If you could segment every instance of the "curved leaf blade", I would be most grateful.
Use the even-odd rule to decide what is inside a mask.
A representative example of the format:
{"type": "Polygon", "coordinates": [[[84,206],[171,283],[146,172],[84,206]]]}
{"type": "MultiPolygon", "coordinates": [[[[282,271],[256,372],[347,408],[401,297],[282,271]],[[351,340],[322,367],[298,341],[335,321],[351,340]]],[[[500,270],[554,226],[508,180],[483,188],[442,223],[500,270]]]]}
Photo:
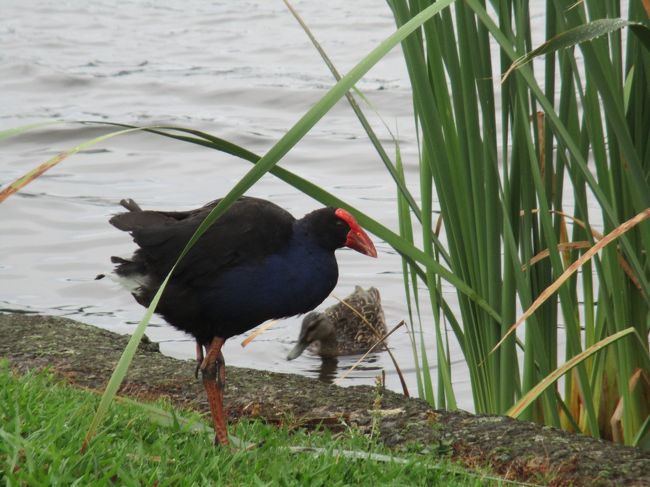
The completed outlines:
{"type": "MultiPolygon", "coordinates": [[[[137,131],[147,130],[147,128],[135,127],[109,133],[89,140],[57,155],[41,164],[7,186],[0,191],[0,203],[10,196],[15,193],[53,167],[69,157],[91,146],[116,136],[137,131]]],[[[48,124],[34,124],[34,125],[16,128],[14,130],[13,136],[33,128],[48,124]]]]}
{"type": "Polygon", "coordinates": [[[555,370],[541,381],[518,401],[505,415],[515,418],[519,417],[527,407],[531,405],[543,392],[563,375],[598,351],[628,335],[636,333],[635,327],[630,327],[605,338],[596,343],[582,352],[576,355],[560,367],[555,370]]]}
{"type": "Polygon", "coordinates": [[[545,42],[535,49],[513,62],[503,76],[501,81],[505,81],[512,72],[533,60],[534,58],[542,55],[571,47],[581,43],[590,41],[597,38],[611,33],[626,27],[630,27],[644,45],[650,50],[650,29],[641,23],[618,18],[616,19],[598,19],[591,22],[568,30],[559,34],[545,42]]]}

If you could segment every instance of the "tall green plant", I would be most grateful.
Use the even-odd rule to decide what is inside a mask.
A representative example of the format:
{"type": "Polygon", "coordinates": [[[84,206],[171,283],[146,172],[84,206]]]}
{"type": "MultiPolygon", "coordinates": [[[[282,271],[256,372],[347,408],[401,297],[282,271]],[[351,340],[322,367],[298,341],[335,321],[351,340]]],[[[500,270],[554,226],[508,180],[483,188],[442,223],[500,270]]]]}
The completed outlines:
{"type": "MultiPolygon", "coordinates": [[[[441,210],[450,271],[479,293],[502,318],[500,322],[459,292],[457,313],[463,329],[453,328],[469,367],[475,408],[480,412],[505,413],[524,395],[535,389],[537,400],[517,412],[522,417],[631,443],[636,442],[649,414],[650,374],[648,347],[650,324],[650,262],[646,249],[650,249],[650,223],[640,223],[586,264],[529,316],[519,336],[507,334],[519,307],[526,309],[587,249],[627,220],[650,209],[650,53],[647,48],[648,16],[638,1],[629,5],[630,22],[622,21],[619,0],[546,1],[546,44],[529,56],[543,56],[543,71],[536,73],[532,64],[519,63],[501,84],[501,74],[525,54],[533,51],[531,18],[527,1],[493,0],[489,14],[484,1],[465,0],[442,12],[401,43],[412,86],[416,121],[421,132],[420,185],[423,252],[437,258],[430,237],[434,207],[441,210]],[[547,380],[542,390],[535,386],[558,371],[558,355],[574,366],[561,394],[556,382],[547,380]],[[629,338],[603,341],[608,337],[629,335],[629,326],[637,332],[629,338]],[[630,24],[638,31],[623,34],[619,29],[630,24]]],[[[388,0],[399,27],[431,3],[424,0],[388,0]]],[[[440,308],[435,278],[427,273],[431,306],[440,308]]],[[[438,318],[429,320],[436,330],[438,356],[445,348],[438,318]]],[[[449,393],[441,387],[434,402],[444,404],[449,393]]]]}

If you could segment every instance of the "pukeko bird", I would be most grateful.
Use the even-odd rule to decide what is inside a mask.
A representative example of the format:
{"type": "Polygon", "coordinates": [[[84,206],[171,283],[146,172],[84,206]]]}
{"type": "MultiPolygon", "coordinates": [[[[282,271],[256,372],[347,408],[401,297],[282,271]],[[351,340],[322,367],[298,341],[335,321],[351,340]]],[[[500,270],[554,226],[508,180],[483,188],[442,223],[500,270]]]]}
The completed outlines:
{"type": "MultiPolygon", "coordinates": [[[[235,202],[202,236],[177,266],[159,302],[156,312],[173,326],[190,334],[196,339],[197,369],[201,371],[212,415],[216,444],[228,444],[226,424],[223,411],[223,393],[225,381],[225,363],[221,349],[226,339],[255,327],[264,321],[306,313],[321,303],[334,288],[338,278],[338,267],[334,253],[336,249],[346,246],[368,256],[377,257],[376,250],[372,242],[350,213],[343,209],[327,208],[318,209],[297,220],[281,207],[263,199],[243,197],[235,202]]],[[[220,200],[214,201],[198,209],[174,212],[142,210],[132,199],[119,202],[129,211],[112,216],[110,223],[119,229],[130,233],[138,247],[131,258],[111,257],[116,266],[114,272],[141,305],[148,306],[159,287],[189,239],[206,216],[220,200]]]]}

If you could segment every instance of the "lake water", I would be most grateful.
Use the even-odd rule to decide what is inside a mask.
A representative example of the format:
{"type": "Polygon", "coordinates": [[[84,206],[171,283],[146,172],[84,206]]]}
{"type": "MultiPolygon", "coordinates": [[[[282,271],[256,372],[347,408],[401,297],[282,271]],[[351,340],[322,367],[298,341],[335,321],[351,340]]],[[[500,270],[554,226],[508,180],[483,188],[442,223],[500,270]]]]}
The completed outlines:
{"type": "MultiPolygon", "coordinates": [[[[131,1],[0,1],[0,130],[53,119],[113,121],[146,125],[179,125],[204,130],[263,155],[333,84],[331,75],[292,16],[280,1],[206,2],[201,0],[131,1]]],[[[110,270],[110,255],[127,255],[134,249],[129,236],[108,225],[109,216],[121,210],[117,201],[128,196],[150,209],[190,209],[225,194],[250,167],[248,163],[217,152],[143,133],[113,138],[67,160],[0,205],[0,308],[4,311],[23,311],[62,315],[121,333],[131,333],[145,311],[128,294],[109,280],[94,281],[95,274],[110,270]]],[[[281,161],[281,165],[316,183],[392,228],[397,229],[395,190],[376,153],[347,102],[341,102],[281,161]]],[[[395,29],[390,10],[382,1],[298,2],[294,4],[341,72],[345,72],[395,29]]],[[[417,146],[413,124],[408,76],[399,49],[395,49],[357,84],[399,138],[408,176],[417,178],[417,146]]],[[[333,370],[322,370],[320,359],[308,353],[289,363],[284,359],[298,333],[301,317],[284,319],[243,349],[237,336],[227,343],[224,352],[228,364],[315,376],[340,376],[358,357],[342,358],[333,370]]],[[[380,289],[389,327],[408,317],[399,258],[385,243],[376,241],[380,259],[369,259],[351,251],[339,251],[340,279],[334,294],[343,298],[357,285],[380,289]]],[[[105,129],[56,125],[1,142],[0,185],[5,185],[61,151],[103,133],[105,129]]],[[[271,199],[298,217],[320,205],[270,175],[262,179],[248,194],[271,199]]],[[[154,317],[147,333],[167,354],[182,358],[194,358],[194,340],[154,317]]],[[[342,385],[371,384],[383,368],[389,388],[400,390],[399,382],[387,354],[372,354],[342,385]]],[[[403,327],[389,339],[413,395],[417,393],[409,337],[403,327]]],[[[456,368],[455,379],[460,407],[472,409],[467,373],[456,368]]],[[[365,110],[386,148],[391,151],[390,135],[378,118],[365,110]]],[[[452,356],[455,367],[464,361],[457,349],[452,356]]],[[[337,302],[331,297],[321,307],[337,302]]]]}

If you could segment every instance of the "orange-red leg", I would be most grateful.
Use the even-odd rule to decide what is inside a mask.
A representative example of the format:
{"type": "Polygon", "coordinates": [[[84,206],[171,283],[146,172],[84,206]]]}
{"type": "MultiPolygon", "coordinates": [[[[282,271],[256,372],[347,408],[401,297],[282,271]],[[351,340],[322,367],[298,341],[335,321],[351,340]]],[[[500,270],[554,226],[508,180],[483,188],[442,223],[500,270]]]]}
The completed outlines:
{"type": "Polygon", "coordinates": [[[215,433],[215,443],[226,445],[228,444],[227,428],[223,410],[223,401],[225,381],[225,362],[221,349],[226,340],[215,336],[207,347],[206,354],[200,367],[202,374],[203,383],[206,391],[212,416],[215,433]]]}

